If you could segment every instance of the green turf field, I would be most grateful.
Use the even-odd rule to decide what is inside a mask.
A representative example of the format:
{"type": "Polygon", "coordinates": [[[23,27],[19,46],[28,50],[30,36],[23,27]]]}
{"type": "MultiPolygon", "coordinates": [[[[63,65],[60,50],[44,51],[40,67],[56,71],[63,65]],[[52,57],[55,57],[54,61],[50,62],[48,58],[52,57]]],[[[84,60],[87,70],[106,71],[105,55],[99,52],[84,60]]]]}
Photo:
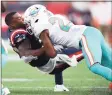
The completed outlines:
{"type": "Polygon", "coordinates": [[[9,61],[6,65],[2,70],[2,74],[3,82],[4,86],[6,86],[10,89],[11,93],[11,95],[112,95],[112,92],[108,90],[108,86],[109,82],[101,77],[90,72],[86,66],[84,61],[80,62],[83,64],[79,64],[78,67],[74,68],[70,68],[64,71],[64,75],[63,73],[64,79],[64,85],[69,88],[70,91],[68,92],[55,92],[53,91],[54,83],[54,76],[48,75],[41,73],[35,68],[31,67],[27,64],[26,64],[21,61],[9,61]]]}

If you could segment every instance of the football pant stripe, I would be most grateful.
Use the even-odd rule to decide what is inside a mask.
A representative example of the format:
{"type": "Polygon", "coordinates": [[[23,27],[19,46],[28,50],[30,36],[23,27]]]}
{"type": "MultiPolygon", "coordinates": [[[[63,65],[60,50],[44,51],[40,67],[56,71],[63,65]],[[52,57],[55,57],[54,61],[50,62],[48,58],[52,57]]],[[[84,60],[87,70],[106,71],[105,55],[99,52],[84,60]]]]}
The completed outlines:
{"type": "Polygon", "coordinates": [[[92,54],[89,49],[86,38],[83,34],[82,38],[82,42],[84,47],[84,49],[87,55],[90,62],[90,65],[93,65],[94,63],[93,57],[92,54]]]}

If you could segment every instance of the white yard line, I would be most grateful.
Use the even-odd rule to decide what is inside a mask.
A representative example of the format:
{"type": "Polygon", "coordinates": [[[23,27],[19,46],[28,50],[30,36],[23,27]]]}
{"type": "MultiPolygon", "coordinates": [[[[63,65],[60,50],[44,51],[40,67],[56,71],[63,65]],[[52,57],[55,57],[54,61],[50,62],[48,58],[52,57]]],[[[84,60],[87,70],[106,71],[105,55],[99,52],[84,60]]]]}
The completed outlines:
{"type": "MultiPolygon", "coordinates": [[[[49,79],[34,79],[20,78],[3,78],[2,81],[5,82],[26,82],[39,81],[49,81],[49,79]]],[[[36,89],[34,90],[39,89],[47,89],[45,90],[50,89],[51,89],[52,91],[53,87],[47,86],[39,86],[35,87],[27,86],[21,86],[17,87],[13,86],[10,86],[9,89],[36,89]]],[[[80,89],[100,89],[105,90],[103,89],[108,89],[108,87],[106,86],[82,86],[78,87],[68,87],[66,88],[80,89]]],[[[92,79],[88,78],[84,80],[94,81],[95,80],[97,81],[101,81],[102,79],[92,79]]],[[[83,80],[81,79],[73,79],[75,80],[71,79],[63,79],[66,81],[72,81],[83,80]]]]}
{"type": "MultiPolygon", "coordinates": [[[[49,81],[49,79],[34,79],[20,78],[3,78],[2,81],[5,82],[25,82],[38,81],[49,81]]],[[[98,79],[88,78],[83,80],[92,81],[100,81],[104,79],[98,79]]],[[[64,81],[78,81],[79,80],[79,81],[83,79],[70,79],[65,78],[64,81]]]]}
{"type": "MultiPolygon", "coordinates": [[[[11,86],[8,88],[13,89],[53,89],[53,87],[48,87],[42,86],[44,87],[40,86],[36,87],[31,87],[27,86],[27,87],[24,86],[20,87],[16,87],[12,86],[11,88],[11,86]]],[[[100,86],[102,87],[98,86],[92,86],[94,87],[88,86],[83,86],[79,87],[68,87],[66,88],[71,88],[80,89],[78,88],[83,89],[93,89],[91,88],[100,89],[108,89],[108,87],[104,86],[105,87],[100,86]]]]}
{"type": "Polygon", "coordinates": [[[30,79],[20,78],[3,78],[2,81],[9,82],[24,82],[27,81],[25,82],[32,81],[36,81],[34,79],[30,79]]]}

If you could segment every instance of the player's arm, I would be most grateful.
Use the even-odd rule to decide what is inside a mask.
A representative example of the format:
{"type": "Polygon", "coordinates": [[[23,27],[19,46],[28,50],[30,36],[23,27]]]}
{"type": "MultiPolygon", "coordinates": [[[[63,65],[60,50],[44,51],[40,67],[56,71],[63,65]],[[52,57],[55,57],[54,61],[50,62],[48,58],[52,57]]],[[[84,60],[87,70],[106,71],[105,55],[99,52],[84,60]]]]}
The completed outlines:
{"type": "Polygon", "coordinates": [[[53,45],[52,44],[49,37],[49,33],[47,29],[43,31],[40,35],[40,39],[42,40],[44,48],[46,55],[47,55],[52,58],[54,58],[56,56],[56,52],[53,45]]]}
{"type": "Polygon", "coordinates": [[[18,30],[13,31],[10,36],[11,45],[14,47],[17,47],[19,55],[22,56],[39,56],[43,54],[44,52],[44,48],[37,49],[33,50],[31,48],[31,43],[29,39],[28,39],[26,35],[26,31],[22,29],[18,29],[18,30]]]}
{"type": "Polygon", "coordinates": [[[44,52],[44,48],[37,49],[33,50],[27,45],[27,41],[25,41],[21,43],[18,48],[20,56],[32,56],[30,55],[35,56],[39,56],[43,54],[44,52]]]}

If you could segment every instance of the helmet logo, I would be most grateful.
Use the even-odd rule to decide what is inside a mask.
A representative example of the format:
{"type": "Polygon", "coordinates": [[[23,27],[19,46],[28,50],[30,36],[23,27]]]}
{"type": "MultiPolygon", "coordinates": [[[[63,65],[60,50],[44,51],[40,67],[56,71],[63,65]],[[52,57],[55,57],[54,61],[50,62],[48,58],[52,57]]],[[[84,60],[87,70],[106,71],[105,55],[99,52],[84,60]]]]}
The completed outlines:
{"type": "Polygon", "coordinates": [[[34,17],[37,16],[38,13],[40,9],[36,8],[35,9],[31,9],[31,11],[29,15],[34,17]]]}

